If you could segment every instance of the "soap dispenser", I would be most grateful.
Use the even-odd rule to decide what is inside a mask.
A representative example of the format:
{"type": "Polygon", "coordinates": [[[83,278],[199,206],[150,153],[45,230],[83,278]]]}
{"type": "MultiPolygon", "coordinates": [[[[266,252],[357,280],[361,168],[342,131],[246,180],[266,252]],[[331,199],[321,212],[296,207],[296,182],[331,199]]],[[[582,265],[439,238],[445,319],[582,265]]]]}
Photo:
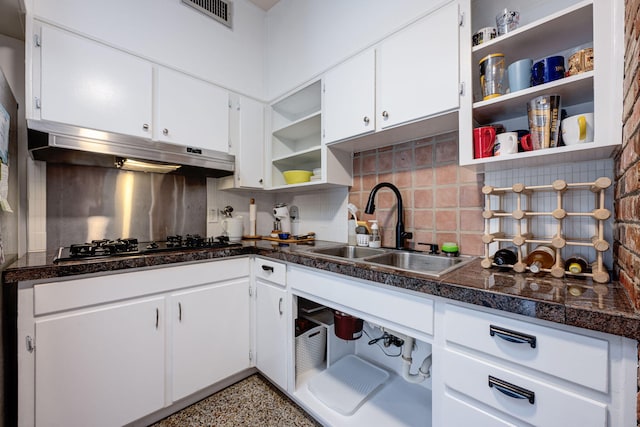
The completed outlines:
{"type": "Polygon", "coordinates": [[[369,243],[369,247],[376,248],[380,248],[381,246],[381,237],[379,232],[378,221],[376,220],[368,220],[371,224],[371,234],[369,243]]]}

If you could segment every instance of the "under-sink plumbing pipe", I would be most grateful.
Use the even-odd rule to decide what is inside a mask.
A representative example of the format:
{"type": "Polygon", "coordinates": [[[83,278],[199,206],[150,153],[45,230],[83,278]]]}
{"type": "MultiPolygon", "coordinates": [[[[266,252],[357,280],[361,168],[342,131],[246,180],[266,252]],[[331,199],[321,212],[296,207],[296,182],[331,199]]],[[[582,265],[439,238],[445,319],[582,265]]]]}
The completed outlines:
{"type": "Polygon", "coordinates": [[[403,366],[402,375],[405,380],[411,383],[419,383],[430,377],[429,371],[432,364],[432,355],[430,354],[424,359],[417,373],[413,375],[410,371],[412,363],[412,359],[411,355],[413,351],[414,343],[415,339],[413,337],[405,336],[402,354],[403,366]]]}
{"type": "Polygon", "coordinates": [[[380,327],[381,330],[402,338],[404,341],[401,354],[403,362],[402,372],[402,376],[407,382],[414,383],[420,383],[430,377],[430,369],[432,365],[432,354],[430,353],[423,361],[417,373],[413,375],[410,371],[413,359],[411,355],[413,351],[415,340],[414,338],[383,327],[380,327]]]}

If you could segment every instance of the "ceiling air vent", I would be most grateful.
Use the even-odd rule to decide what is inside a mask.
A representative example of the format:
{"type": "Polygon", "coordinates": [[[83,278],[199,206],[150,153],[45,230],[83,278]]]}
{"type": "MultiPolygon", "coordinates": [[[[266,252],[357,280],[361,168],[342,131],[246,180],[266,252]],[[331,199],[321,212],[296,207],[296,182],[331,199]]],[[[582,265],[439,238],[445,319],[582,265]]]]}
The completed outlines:
{"type": "Polygon", "coordinates": [[[232,28],[232,2],[228,0],[182,0],[183,3],[211,17],[217,21],[231,28],[232,28]]]}

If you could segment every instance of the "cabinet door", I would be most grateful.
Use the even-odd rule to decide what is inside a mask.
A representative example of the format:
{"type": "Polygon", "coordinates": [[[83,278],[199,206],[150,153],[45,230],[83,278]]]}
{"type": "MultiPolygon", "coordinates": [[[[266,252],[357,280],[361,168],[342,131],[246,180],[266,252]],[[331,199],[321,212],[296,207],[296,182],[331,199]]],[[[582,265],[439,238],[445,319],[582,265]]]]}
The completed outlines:
{"type": "Polygon", "coordinates": [[[218,381],[222,380],[250,366],[249,354],[250,342],[249,279],[240,279],[215,284],[173,294],[171,298],[173,322],[173,360],[172,364],[173,382],[172,400],[176,401],[218,381]]]}
{"type": "Polygon", "coordinates": [[[36,426],[112,426],[125,424],[164,407],[164,357],[165,332],[164,323],[164,298],[151,298],[132,302],[51,317],[36,322],[35,382],[36,426]]]}
{"type": "Polygon", "coordinates": [[[240,97],[239,102],[239,139],[236,151],[236,176],[238,187],[249,188],[263,188],[264,170],[264,146],[265,142],[264,123],[264,104],[245,97],[240,97]]]}
{"type": "Polygon", "coordinates": [[[406,29],[384,41],[380,47],[379,104],[377,110],[379,128],[386,128],[454,109],[459,106],[459,70],[458,41],[459,35],[457,2],[451,2],[406,29]]]}
{"type": "Polygon", "coordinates": [[[272,381],[286,390],[287,379],[286,370],[287,365],[286,358],[287,349],[286,342],[287,333],[286,329],[287,323],[287,317],[286,313],[287,307],[285,289],[258,280],[256,284],[256,365],[259,370],[272,381]]]}
{"type": "Polygon", "coordinates": [[[157,67],[156,74],[157,78],[153,137],[157,140],[185,146],[228,152],[229,138],[229,95],[227,91],[203,81],[163,67],[157,67]]]}
{"type": "Polygon", "coordinates": [[[323,112],[324,142],[329,143],[375,131],[375,51],[371,49],[329,71],[323,78],[324,91],[324,108],[323,112]]]}
{"type": "Polygon", "coordinates": [[[41,47],[41,119],[105,131],[150,138],[148,128],[151,124],[152,88],[152,68],[151,64],[136,57],[69,33],[49,27],[43,27],[41,47]]]}

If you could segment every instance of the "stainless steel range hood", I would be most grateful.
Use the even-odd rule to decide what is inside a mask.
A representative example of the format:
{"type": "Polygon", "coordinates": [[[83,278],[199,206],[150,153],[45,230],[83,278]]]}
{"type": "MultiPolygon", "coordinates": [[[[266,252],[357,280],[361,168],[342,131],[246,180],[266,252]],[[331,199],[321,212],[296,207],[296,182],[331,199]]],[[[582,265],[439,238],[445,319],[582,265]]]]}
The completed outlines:
{"type": "Polygon", "coordinates": [[[174,173],[183,174],[195,173],[213,177],[221,177],[233,174],[235,166],[235,157],[226,153],[165,143],[146,139],[47,122],[29,120],[28,125],[28,147],[32,159],[56,163],[104,167],[119,167],[124,159],[142,160],[157,164],[182,166],[174,173]]]}

